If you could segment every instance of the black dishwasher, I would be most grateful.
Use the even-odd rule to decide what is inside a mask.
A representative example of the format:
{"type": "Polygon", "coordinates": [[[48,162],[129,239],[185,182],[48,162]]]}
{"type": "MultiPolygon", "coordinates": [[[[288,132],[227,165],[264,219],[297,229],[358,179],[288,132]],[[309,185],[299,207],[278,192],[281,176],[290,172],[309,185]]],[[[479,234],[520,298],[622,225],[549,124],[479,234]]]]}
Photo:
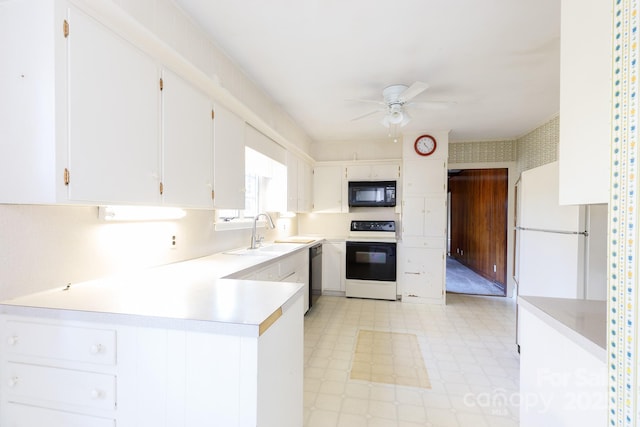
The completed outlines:
{"type": "Polygon", "coordinates": [[[309,310],[313,306],[318,297],[321,295],[322,285],[322,243],[309,248],[309,310]]]}

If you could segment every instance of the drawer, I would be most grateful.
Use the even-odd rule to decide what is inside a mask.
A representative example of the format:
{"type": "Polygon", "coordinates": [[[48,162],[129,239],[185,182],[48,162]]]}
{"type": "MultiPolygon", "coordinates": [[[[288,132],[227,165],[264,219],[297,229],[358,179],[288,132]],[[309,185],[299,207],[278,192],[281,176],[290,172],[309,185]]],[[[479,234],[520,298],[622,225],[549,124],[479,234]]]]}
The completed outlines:
{"type": "Polygon", "coordinates": [[[294,254],[282,259],[280,262],[280,280],[283,280],[285,277],[290,275],[294,272],[299,271],[308,270],[308,251],[302,251],[302,252],[294,254]]]}
{"type": "Polygon", "coordinates": [[[67,326],[53,325],[38,323],[9,320],[5,323],[6,327],[4,337],[6,344],[7,355],[20,355],[69,361],[84,362],[106,365],[114,365],[116,361],[116,331],[112,330],[67,326]]]}
{"type": "Polygon", "coordinates": [[[3,409],[1,424],[6,427],[31,427],[36,426],[59,427],[116,427],[116,422],[112,419],[102,418],[48,409],[12,403],[8,403],[3,409]]]}
{"type": "Polygon", "coordinates": [[[255,279],[262,281],[278,281],[280,277],[280,263],[275,263],[257,272],[255,279]]]}
{"type": "Polygon", "coordinates": [[[116,401],[116,377],[111,375],[17,363],[8,362],[4,365],[2,371],[3,389],[7,392],[5,396],[9,400],[14,400],[20,397],[28,400],[43,401],[68,404],[90,408],[111,410],[115,409],[116,401]]]}

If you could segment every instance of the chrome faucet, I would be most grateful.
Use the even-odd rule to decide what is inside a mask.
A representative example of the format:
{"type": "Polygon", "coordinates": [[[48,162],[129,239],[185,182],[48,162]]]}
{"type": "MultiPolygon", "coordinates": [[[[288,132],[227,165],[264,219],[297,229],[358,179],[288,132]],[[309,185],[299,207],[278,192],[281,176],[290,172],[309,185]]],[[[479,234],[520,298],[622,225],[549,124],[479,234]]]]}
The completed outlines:
{"type": "Polygon", "coordinates": [[[258,213],[254,218],[253,222],[251,240],[251,244],[249,249],[257,249],[261,245],[262,237],[256,237],[256,225],[258,220],[260,216],[264,216],[267,221],[267,228],[274,229],[275,225],[271,217],[266,213],[258,213]]]}

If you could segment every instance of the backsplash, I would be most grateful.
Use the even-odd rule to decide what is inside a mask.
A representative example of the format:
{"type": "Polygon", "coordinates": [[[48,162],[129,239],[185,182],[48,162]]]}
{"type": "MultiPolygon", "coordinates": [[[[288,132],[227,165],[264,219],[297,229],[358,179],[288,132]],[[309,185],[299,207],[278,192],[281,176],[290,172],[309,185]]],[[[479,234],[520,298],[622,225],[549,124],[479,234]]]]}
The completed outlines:
{"type": "MultiPolygon", "coordinates": [[[[114,275],[129,271],[195,258],[230,249],[250,245],[251,229],[220,231],[215,231],[212,210],[188,210],[185,218],[173,221],[123,222],[106,222],[98,219],[98,207],[76,206],[0,205],[0,300],[106,276],[114,275]],[[170,244],[172,235],[176,236],[177,247],[172,249],[170,244]]],[[[297,233],[296,217],[276,219],[274,215],[278,230],[259,229],[259,234],[264,236],[267,241],[297,233]]]]}

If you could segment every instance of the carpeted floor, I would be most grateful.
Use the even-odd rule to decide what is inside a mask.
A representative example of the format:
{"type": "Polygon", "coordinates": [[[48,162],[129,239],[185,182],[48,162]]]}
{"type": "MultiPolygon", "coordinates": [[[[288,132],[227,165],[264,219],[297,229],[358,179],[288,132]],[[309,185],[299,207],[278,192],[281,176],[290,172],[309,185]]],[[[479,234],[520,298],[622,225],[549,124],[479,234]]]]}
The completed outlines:
{"type": "Polygon", "coordinates": [[[504,291],[501,286],[488,280],[474,272],[451,257],[447,257],[446,274],[446,290],[449,292],[464,294],[499,296],[504,296],[504,291]]]}

